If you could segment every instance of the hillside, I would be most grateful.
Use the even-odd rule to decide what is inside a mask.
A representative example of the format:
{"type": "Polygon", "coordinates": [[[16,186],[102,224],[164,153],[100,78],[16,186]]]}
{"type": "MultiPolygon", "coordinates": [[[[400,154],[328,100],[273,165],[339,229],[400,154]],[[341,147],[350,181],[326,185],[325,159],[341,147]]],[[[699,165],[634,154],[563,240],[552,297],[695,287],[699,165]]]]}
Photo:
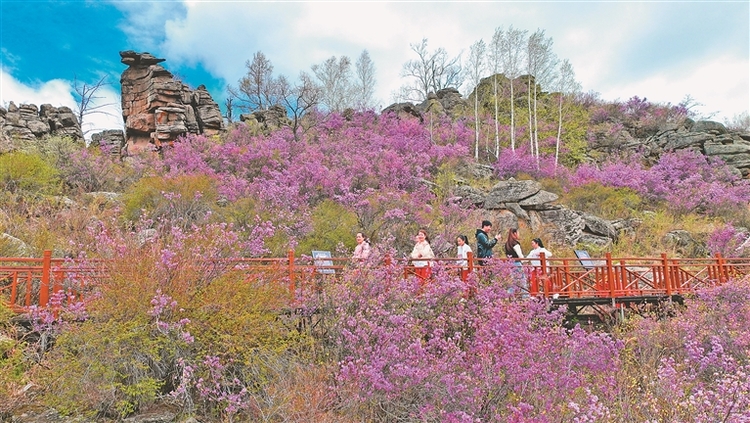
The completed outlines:
{"type": "Polygon", "coordinates": [[[49,249],[55,257],[109,260],[112,277],[97,296],[80,302],[60,296],[60,310],[32,310],[30,331],[19,330],[7,309],[0,316],[0,393],[4,420],[28,410],[47,410],[84,419],[117,420],[156,409],[167,410],[164,421],[476,421],[711,421],[720,414],[745,419],[750,409],[747,398],[747,282],[740,281],[694,299],[693,307],[652,311],[665,320],[638,317],[606,332],[563,327],[563,313],[537,301],[517,301],[508,292],[508,275],[489,274],[476,281],[476,296],[465,297],[463,283],[448,275],[438,275],[427,289],[410,279],[393,281],[380,270],[347,272],[339,279],[301,297],[297,314],[280,313],[287,305],[282,281],[270,274],[249,279],[193,264],[230,257],[284,257],[291,248],[299,256],[319,249],[350,257],[357,232],[364,232],[376,249],[403,257],[411,251],[418,228],[425,228],[437,256],[454,257],[456,235],[472,236],[482,220],[491,219],[498,234],[520,227],[522,250],[529,251],[531,238],[541,237],[557,257],[571,256],[573,248],[624,256],[747,255],[750,189],[746,151],[750,134],[729,130],[717,122],[693,121],[686,107],[654,104],[635,97],[626,103],[606,103],[589,96],[549,93],[521,76],[512,110],[507,95],[495,95],[487,78],[467,100],[450,89],[428,97],[424,103],[395,105],[382,112],[349,110],[339,114],[314,110],[272,126],[256,115],[211,134],[187,134],[160,144],[158,151],[115,149],[62,136],[14,137],[0,156],[0,257],[37,256],[49,249]],[[728,392],[733,403],[710,410],[699,406],[728,392]],[[536,103],[522,88],[536,90],[536,103]]]}

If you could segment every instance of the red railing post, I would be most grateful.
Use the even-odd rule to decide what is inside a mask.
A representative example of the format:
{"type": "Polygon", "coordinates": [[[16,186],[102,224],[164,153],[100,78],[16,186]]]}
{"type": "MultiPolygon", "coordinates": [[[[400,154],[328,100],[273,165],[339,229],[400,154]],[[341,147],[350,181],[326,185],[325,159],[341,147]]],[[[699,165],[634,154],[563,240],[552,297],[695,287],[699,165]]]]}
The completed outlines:
{"type": "Polygon", "coordinates": [[[609,298],[615,298],[615,289],[614,272],[611,254],[609,251],[605,255],[607,271],[607,276],[609,288],[609,298]]]}
{"type": "MultiPolygon", "coordinates": [[[[469,251],[468,253],[467,251],[467,259],[468,265],[467,278],[468,280],[468,274],[472,273],[474,270],[474,259],[473,252],[469,251]]],[[[464,282],[466,281],[465,279],[464,282]]]]}
{"type": "Polygon", "coordinates": [[[40,283],[39,302],[39,306],[43,307],[47,306],[49,299],[50,276],[51,270],[51,256],[52,254],[50,250],[45,250],[43,254],[42,275],[40,283]]]}
{"type": "Polygon", "coordinates": [[[548,286],[549,276],[547,273],[547,262],[545,253],[541,252],[540,255],[540,267],[541,265],[540,274],[540,278],[542,285],[541,289],[542,293],[545,297],[549,296],[549,288],[548,286]]]}
{"type": "Polygon", "coordinates": [[[728,273],[726,267],[726,263],[724,259],[721,254],[717,252],[715,255],[716,260],[719,271],[719,283],[722,284],[726,282],[728,278],[728,273]]]}
{"type": "Polygon", "coordinates": [[[666,253],[662,253],[661,256],[662,260],[662,264],[664,275],[664,280],[666,292],[667,297],[672,295],[672,277],[669,264],[666,253]]]}
{"type": "Polygon", "coordinates": [[[289,289],[292,299],[296,298],[295,297],[295,278],[294,265],[295,255],[293,249],[289,249],[287,257],[288,262],[289,284],[289,289]]]}
{"type": "Polygon", "coordinates": [[[18,274],[17,270],[13,272],[12,281],[10,298],[10,302],[9,305],[11,308],[15,308],[17,302],[16,300],[17,294],[18,274]]]}

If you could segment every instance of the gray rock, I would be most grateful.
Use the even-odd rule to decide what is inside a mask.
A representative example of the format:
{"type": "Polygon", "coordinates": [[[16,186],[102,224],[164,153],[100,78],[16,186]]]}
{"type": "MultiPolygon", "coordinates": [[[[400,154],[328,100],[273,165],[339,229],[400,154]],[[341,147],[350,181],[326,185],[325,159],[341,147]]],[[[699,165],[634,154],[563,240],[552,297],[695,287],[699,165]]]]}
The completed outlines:
{"type": "Polygon", "coordinates": [[[544,231],[549,234],[550,240],[557,244],[573,246],[577,244],[582,235],[585,227],[585,223],[580,213],[566,208],[536,211],[530,213],[532,225],[532,230],[538,233],[544,231]]]}
{"type": "Polygon", "coordinates": [[[501,181],[492,188],[485,198],[484,208],[491,209],[503,208],[502,204],[509,203],[517,203],[538,193],[541,189],[541,183],[531,180],[523,180],[519,181],[514,179],[510,179],[505,181],[501,181]]]}
{"type": "Polygon", "coordinates": [[[704,121],[696,121],[691,128],[692,132],[711,132],[719,134],[723,134],[727,133],[727,129],[723,124],[718,122],[712,121],[702,120],[704,121]]]}
{"type": "Polygon", "coordinates": [[[13,139],[27,140],[42,139],[48,136],[68,136],[84,145],[82,132],[77,118],[68,107],[54,107],[48,104],[43,104],[40,108],[33,104],[22,104],[18,107],[11,101],[7,109],[0,110],[0,153],[14,150],[13,139]]]}
{"type": "Polygon", "coordinates": [[[478,189],[467,185],[459,185],[454,189],[453,193],[456,198],[462,203],[468,203],[474,205],[478,207],[483,207],[485,195],[478,189]]]}
{"type": "Polygon", "coordinates": [[[581,235],[577,243],[586,246],[592,246],[600,249],[604,249],[609,248],[612,244],[612,240],[611,238],[585,233],[581,235]]]}
{"type": "Polygon", "coordinates": [[[582,217],[585,223],[584,231],[588,232],[594,235],[610,238],[611,240],[616,241],[618,236],[618,232],[612,223],[599,217],[586,213],[582,213],[582,217]]]}
{"type": "Polygon", "coordinates": [[[527,221],[531,220],[526,211],[517,203],[504,203],[500,208],[506,209],[512,212],[516,216],[520,219],[527,221]]]}
{"type": "Polygon", "coordinates": [[[559,199],[558,195],[544,190],[540,190],[540,191],[530,197],[524,199],[519,202],[519,205],[525,209],[534,210],[541,210],[560,207],[556,205],[551,205],[549,204],[559,199]]]}
{"type": "Polygon", "coordinates": [[[9,255],[25,257],[31,257],[35,255],[34,249],[20,239],[6,233],[0,233],[0,247],[4,244],[8,247],[9,251],[4,251],[5,254],[9,255]]]}
{"type": "Polygon", "coordinates": [[[390,113],[394,113],[398,116],[406,116],[416,118],[421,122],[425,121],[422,114],[414,104],[409,102],[405,102],[403,103],[396,103],[392,104],[381,111],[383,115],[390,113]]]}

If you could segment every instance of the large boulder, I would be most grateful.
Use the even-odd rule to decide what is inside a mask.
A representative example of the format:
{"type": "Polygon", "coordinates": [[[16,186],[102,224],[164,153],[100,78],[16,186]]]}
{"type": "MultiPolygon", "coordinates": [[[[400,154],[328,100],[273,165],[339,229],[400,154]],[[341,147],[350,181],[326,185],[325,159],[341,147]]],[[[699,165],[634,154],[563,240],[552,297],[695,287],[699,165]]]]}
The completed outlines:
{"type": "Polygon", "coordinates": [[[157,58],[147,52],[121,51],[121,63],[128,65],[121,77],[122,103],[123,116],[125,123],[126,151],[132,152],[155,148],[172,143],[180,136],[188,134],[214,135],[224,130],[224,124],[220,108],[202,84],[194,91],[178,80],[168,71],[160,65],[165,59],[157,58]]]}
{"type": "Polygon", "coordinates": [[[510,203],[517,203],[533,196],[541,190],[541,183],[531,180],[516,180],[511,178],[507,180],[501,181],[492,187],[490,191],[485,198],[484,207],[486,209],[506,208],[503,204],[510,203]]]}

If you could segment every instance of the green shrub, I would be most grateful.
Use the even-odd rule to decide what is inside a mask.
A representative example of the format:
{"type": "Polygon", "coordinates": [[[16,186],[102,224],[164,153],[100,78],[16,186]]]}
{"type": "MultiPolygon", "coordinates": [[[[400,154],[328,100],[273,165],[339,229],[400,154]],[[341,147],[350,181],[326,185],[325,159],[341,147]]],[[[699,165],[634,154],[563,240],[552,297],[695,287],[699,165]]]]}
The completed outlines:
{"type": "Polygon", "coordinates": [[[102,416],[122,418],[154,402],[174,365],[176,345],[175,340],[157,332],[143,315],[138,318],[126,321],[112,320],[104,322],[90,320],[66,331],[57,339],[54,348],[46,356],[39,380],[42,385],[47,387],[43,394],[44,403],[63,414],[79,416],[102,416]]]}
{"type": "Polygon", "coordinates": [[[632,190],[627,188],[621,188],[607,187],[595,182],[571,189],[559,200],[572,209],[589,213],[607,219],[620,219],[634,216],[640,208],[642,200],[639,195],[632,190]]]}
{"type": "Polygon", "coordinates": [[[358,232],[356,215],[345,207],[331,200],[324,200],[315,207],[311,217],[312,231],[300,240],[296,249],[299,254],[311,254],[311,250],[321,250],[336,251],[341,244],[349,250],[353,250],[356,244],[355,237],[356,232],[358,232]]]}
{"type": "Polygon", "coordinates": [[[191,175],[181,175],[173,178],[157,177],[146,177],[135,183],[124,195],[124,216],[131,221],[135,221],[143,217],[156,220],[162,219],[171,221],[188,228],[191,224],[203,221],[215,205],[217,198],[216,188],[214,182],[208,175],[191,175]]]}
{"type": "Polygon", "coordinates": [[[60,184],[57,170],[43,159],[37,155],[29,154],[21,152],[13,152],[0,155],[0,186],[4,190],[12,193],[21,192],[31,192],[45,194],[54,194],[60,191],[60,184]]]}

